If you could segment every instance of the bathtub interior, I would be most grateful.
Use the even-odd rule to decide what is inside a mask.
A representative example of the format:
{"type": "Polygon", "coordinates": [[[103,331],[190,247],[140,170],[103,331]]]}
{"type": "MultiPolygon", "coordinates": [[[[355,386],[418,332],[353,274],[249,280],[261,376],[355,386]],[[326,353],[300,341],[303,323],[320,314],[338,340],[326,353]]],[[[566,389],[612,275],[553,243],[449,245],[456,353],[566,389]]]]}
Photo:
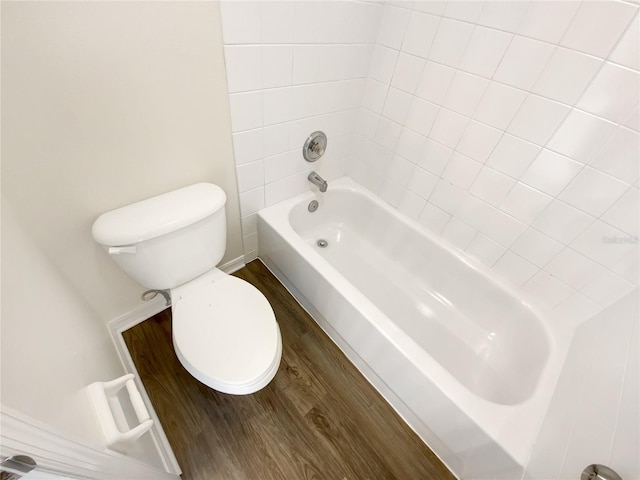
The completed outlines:
{"type": "Polygon", "coordinates": [[[403,216],[347,177],[332,181],[328,193],[308,192],[259,211],[258,220],[260,257],[350,359],[405,420],[460,478],[486,478],[512,480],[522,476],[562,364],[563,354],[570,338],[534,309],[484,267],[432,235],[414,221],[403,216]],[[321,202],[317,211],[311,216],[306,208],[312,199],[321,202]],[[329,241],[326,249],[315,245],[319,237],[329,241]],[[395,308],[392,317],[382,310],[395,308]],[[449,320],[443,324],[437,320],[438,315],[449,320]]]}
{"type": "Polygon", "coordinates": [[[316,212],[309,212],[302,201],[292,208],[289,217],[290,225],[299,236],[398,325],[412,339],[470,391],[488,401],[505,405],[513,405],[527,400],[535,390],[549,354],[548,338],[534,312],[526,305],[489,280],[462,256],[441,248],[433,240],[373,202],[360,192],[350,189],[335,189],[320,197],[320,206],[316,212]],[[319,238],[327,242],[326,247],[317,247],[319,238]]]}

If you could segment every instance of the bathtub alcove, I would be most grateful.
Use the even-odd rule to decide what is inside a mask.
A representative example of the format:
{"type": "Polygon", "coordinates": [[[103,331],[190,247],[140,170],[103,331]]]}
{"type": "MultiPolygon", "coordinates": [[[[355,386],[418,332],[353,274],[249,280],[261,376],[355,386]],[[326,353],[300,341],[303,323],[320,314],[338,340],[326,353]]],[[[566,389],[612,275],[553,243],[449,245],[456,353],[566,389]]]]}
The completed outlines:
{"type": "Polygon", "coordinates": [[[347,177],[331,181],[327,193],[308,192],[259,211],[258,232],[261,259],[385,398],[459,478],[521,478],[554,386],[562,356],[555,332],[545,316],[483,266],[430,233],[423,226],[405,216],[347,177]],[[314,199],[320,203],[316,212],[308,212],[307,205],[314,199]]]}

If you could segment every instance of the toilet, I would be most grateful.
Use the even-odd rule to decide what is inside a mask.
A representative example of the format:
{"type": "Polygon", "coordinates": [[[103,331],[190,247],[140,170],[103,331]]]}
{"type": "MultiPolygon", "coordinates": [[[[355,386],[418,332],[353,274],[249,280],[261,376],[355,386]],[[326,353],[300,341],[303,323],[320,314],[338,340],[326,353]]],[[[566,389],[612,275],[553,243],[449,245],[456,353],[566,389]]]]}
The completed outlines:
{"type": "Polygon", "coordinates": [[[249,394],[260,390],[272,380],[278,369],[282,351],[281,334],[272,309],[266,298],[252,285],[215,268],[225,254],[226,242],[225,192],[218,186],[208,183],[200,183],[162,194],[103,214],[93,223],[92,232],[94,240],[105,248],[110,257],[132,278],[148,289],[169,290],[171,298],[173,343],[178,360],[191,375],[212,389],[229,394],[249,394]]]}

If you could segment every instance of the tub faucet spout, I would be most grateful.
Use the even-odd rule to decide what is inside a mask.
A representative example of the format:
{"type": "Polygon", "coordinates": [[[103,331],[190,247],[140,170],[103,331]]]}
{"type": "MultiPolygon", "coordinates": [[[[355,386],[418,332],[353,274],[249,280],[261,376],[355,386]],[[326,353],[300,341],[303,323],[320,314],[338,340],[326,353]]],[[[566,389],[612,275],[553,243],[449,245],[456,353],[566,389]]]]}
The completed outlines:
{"type": "Polygon", "coordinates": [[[327,181],[326,181],[319,175],[316,172],[312,171],[308,176],[308,180],[313,184],[317,186],[321,192],[326,192],[328,185],[327,181]]]}

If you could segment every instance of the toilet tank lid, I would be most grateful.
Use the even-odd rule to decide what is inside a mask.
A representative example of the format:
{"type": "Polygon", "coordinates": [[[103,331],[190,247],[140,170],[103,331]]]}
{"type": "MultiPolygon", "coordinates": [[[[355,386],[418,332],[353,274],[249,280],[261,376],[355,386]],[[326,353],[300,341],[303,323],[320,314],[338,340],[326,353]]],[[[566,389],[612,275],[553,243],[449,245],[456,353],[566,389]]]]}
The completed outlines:
{"type": "Polygon", "coordinates": [[[226,199],[225,193],[219,186],[208,183],[199,183],[153,197],[107,212],[98,217],[92,227],[92,234],[95,241],[103,245],[110,246],[130,245],[157,237],[180,229],[196,222],[214,213],[225,205],[226,199]]]}

